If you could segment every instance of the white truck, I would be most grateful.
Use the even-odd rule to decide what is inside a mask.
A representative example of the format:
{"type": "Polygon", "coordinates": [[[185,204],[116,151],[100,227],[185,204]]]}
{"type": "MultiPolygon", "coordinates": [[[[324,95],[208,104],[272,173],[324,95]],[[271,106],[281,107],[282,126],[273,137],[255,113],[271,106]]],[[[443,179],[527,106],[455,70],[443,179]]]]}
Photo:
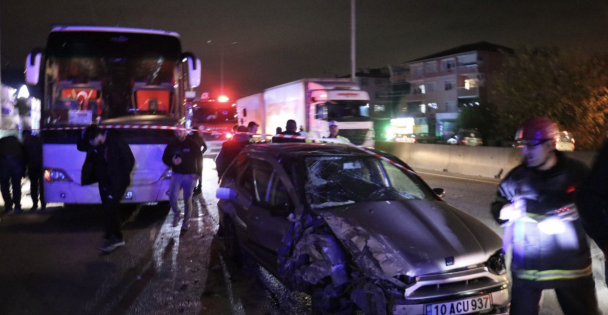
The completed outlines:
{"type": "Polygon", "coordinates": [[[347,138],[354,144],[373,147],[373,123],[369,115],[369,96],[367,92],[360,90],[359,86],[348,79],[315,79],[307,78],[266,89],[261,93],[251,95],[237,100],[237,115],[240,124],[246,125],[252,120],[260,125],[260,132],[269,135],[275,135],[277,127],[285,128],[287,120],[294,119],[300,128],[304,130],[309,137],[321,137],[329,135],[329,121],[336,120],[339,125],[339,134],[347,138]]]}

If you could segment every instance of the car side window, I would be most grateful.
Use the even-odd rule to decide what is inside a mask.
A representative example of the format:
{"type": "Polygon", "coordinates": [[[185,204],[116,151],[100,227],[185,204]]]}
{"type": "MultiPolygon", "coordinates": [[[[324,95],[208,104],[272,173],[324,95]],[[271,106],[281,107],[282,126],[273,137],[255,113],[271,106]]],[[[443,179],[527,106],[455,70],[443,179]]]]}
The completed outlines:
{"type": "Polygon", "coordinates": [[[253,170],[249,164],[245,169],[239,181],[239,186],[240,186],[247,192],[251,195],[253,195],[254,190],[253,189],[254,181],[253,174],[253,170]]]}
{"type": "Polygon", "coordinates": [[[244,190],[251,195],[254,201],[255,202],[262,205],[268,202],[269,187],[274,170],[272,166],[267,162],[259,160],[252,160],[248,166],[246,167],[239,183],[244,190]]]}
{"type": "Polygon", "coordinates": [[[271,182],[271,187],[269,191],[269,198],[268,202],[271,207],[278,207],[285,208],[285,210],[293,208],[293,204],[289,196],[287,188],[283,183],[276,172],[275,172],[271,182]]]}

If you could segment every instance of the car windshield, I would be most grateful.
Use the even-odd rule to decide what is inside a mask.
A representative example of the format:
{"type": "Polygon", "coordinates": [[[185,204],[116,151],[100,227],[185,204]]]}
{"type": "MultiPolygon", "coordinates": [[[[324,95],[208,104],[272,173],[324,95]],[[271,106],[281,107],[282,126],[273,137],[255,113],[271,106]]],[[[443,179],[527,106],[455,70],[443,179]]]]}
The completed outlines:
{"type": "Polygon", "coordinates": [[[308,202],[313,209],[327,208],[360,202],[392,200],[437,200],[433,193],[424,182],[416,176],[400,169],[390,163],[374,157],[356,156],[317,156],[305,158],[307,176],[305,187],[308,202]]]}

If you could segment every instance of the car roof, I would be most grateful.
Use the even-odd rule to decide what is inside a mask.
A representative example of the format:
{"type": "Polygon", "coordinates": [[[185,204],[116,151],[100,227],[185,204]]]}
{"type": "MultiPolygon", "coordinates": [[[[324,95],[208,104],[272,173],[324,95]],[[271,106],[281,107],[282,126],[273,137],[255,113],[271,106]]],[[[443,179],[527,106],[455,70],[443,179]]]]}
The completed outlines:
{"type": "Polygon", "coordinates": [[[288,155],[292,156],[311,155],[367,155],[366,153],[354,147],[346,145],[327,144],[305,143],[266,143],[262,144],[255,144],[249,145],[242,151],[247,152],[267,153],[273,155],[288,155]]]}

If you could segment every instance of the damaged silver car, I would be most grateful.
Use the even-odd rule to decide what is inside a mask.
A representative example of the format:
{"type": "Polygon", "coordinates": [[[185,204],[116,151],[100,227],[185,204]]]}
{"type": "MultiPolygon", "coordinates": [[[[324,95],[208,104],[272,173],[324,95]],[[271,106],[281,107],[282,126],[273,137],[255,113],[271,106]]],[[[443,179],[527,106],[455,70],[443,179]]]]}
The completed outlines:
{"type": "Polygon", "coordinates": [[[449,205],[441,200],[442,189],[433,190],[414,172],[394,157],[380,158],[350,146],[319,144],[262,144],[247,146],[233,162],[223,176],[217,193],[221,228],[225,234],[226,250],[236,259],[248,258],[263,266],[291,289],[311,294],[313,310],[319,314],[351,314],[358,311],[371,314],[507,314],[509,305],[508,280],[499,236],[475,218],[449,205]]]}

